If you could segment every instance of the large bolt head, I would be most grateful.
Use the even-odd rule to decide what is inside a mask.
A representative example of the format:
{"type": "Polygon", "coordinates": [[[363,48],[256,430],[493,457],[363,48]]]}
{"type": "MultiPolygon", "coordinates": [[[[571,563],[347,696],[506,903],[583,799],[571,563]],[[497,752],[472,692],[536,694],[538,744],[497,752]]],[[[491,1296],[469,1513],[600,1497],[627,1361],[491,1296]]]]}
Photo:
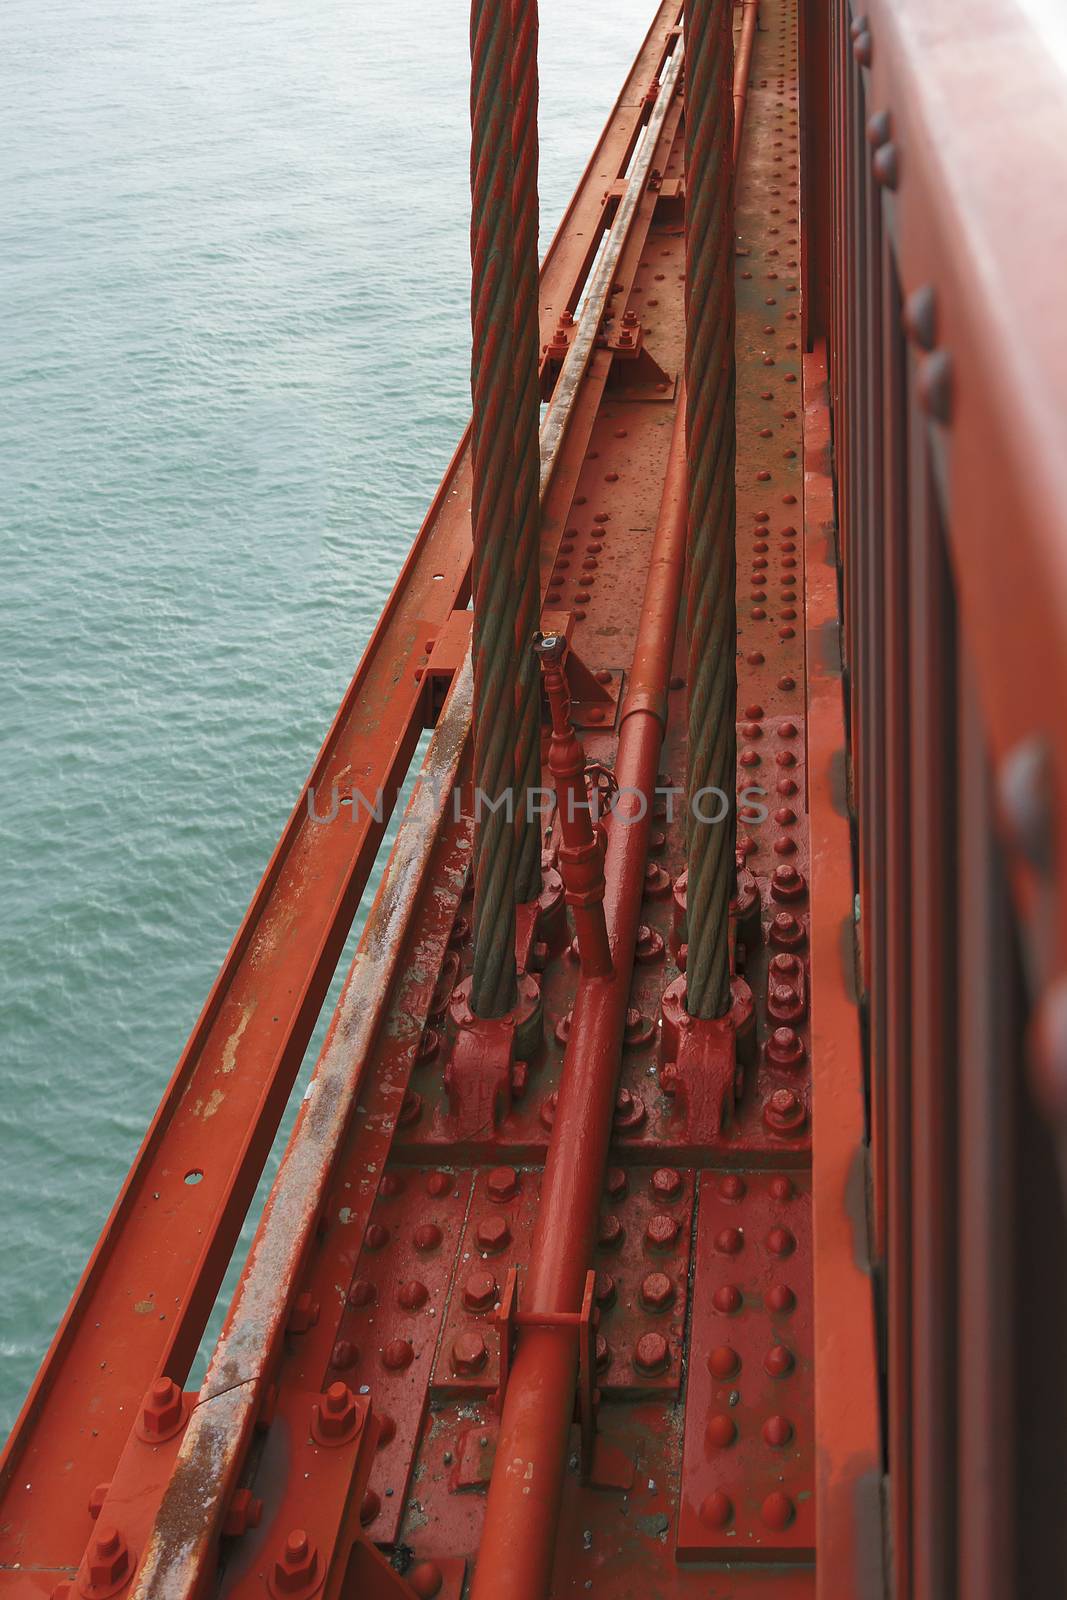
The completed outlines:
{"type": "Polygon", "coordinates": [[[518,1191],[519,1184],[518,1175],[514,1168],[504,1166],[493,1169],[488,1175],[486,1185],[489,1197],[499,1203],[504,1203],[514,1198],[518,1191]]]}
{"type": "Polygon", "coordinates": [[[680,1195],[683,1186],[681,1175],[677,1170],[670,1168],[660,1168],[653,1173],[651,1183],[652,1190],[657,1199],[661,1201],[670,1201],[675,1199],[680,1195]]]}
{"type": "Polygon", "coordinates": [[[635,1368],[646,1375],[655,1375],[665,1371],[669,1361],[669,1345],[667,1339],[660,1333],[647,1333],[638,1340],[634,1350],[633,1361],[635,1368]]]}
{"type": "Polygon", "coordinates": [[[146,1394],[140,1417],[140,1426],[145,1438],[163,1440],[172,1436],[183,1423],[183,1394],[178,1385],[171,1379],[164,1376],[155,1380],[146,1394]]]}
{"type": "Polygon", "coordinates": [[[495,1253],[504,1249],[510,1241],[511,1237],[510,1229],[504,1216],[492,1216],[482,1220],[478,1225],[476,1231],[476,1240],[479,1248],[488,1253],[495,1253]]]}
{"type": "Polygon", "coordinates": [[[318,1551],[303,1529],[294,1529],[288,1534],[280,1556],[275,1562],[273,1570],[273,1587],[281,1593],[297,1593],[312,1586],[318,1575],[318,1551]]]}
{"type": "Polygon", "coordinates": [[[673,1302],[675,1295],[674,1285],[667,1274],[660,1272],[654,1272],[647,1275],[642,1282],[640,1294],[641,1301],[650,1311],[665,1311],[673,1302]]]}
{"type": "Polygon", "coordinates": [[[647,1245],[653,1250],[668,1250],[676,1243],[680,1230],[680,1224],[675,1217],[662,1213],[655,1213],[648,1219],[645,1236],[647,1245]]]}
{"type": "Polygon", "coordinates": [[[475,1269],[468,1274],[463,1289],[463,1299],[466,1306],[473,1311],[483,1311],[492,1307],[496,1300],[498,1291],[497,1281],[491,1272],[475,1269]]]}
{"type": "Polygon", "coordinates": [[[359,1409],[356,1397],[346,1383],[338,1381],[329,1386],[318,1409],[318,1430],[325,1439],[343,1439],[355,1431],[358,1425],[359,1409]]]}
{"type": "Polygon", "coordinates": [[[488,1359],[488,1351],[484,1340],[481,1335],[475,1332],[467,1332],[459,1335],[454,1342],[452,1349],[452,1364],[454,1372],[460,1375],[473,1375],[482,1370],[488,1359]]]}
{"type": "Polygon", "coordinates": [[[109,1587],[119,1582],[130,1567],[130,1552],[125,1540],[117,1528],[109,1524],[99,1528],[92,1543],[88,1562],[89,1580],[92,1586],[99,1588],[109,1587]]]}

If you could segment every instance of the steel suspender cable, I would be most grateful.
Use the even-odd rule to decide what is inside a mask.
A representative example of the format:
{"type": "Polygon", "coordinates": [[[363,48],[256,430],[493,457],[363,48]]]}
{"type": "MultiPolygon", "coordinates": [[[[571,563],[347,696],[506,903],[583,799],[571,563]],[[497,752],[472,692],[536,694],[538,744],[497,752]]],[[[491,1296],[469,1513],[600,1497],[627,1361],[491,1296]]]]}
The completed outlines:
{"type": "Polygon", "coordinates": [[[517,855],[515,899],[531,901],[541,892],[541,830],[539,813],[529,811],[528,794],[541,780],[541,726],[539,673],[531,642],[540,618],[540,528],[538,186],[538,0],[511,0],[513,46],[512,85],[512,193],[513,229],[515,454],[517,481],[515,505],[518,681],[516,755],[516,799],[517,855]]]}
{"type": "Polygon", "coordinates": [[[689,557],[687,611],[689,647],[687,1005],[691,1015],[708,1018],[724,1015],[730,1004],[729,907],[734,890],[736,835],[736,699],[735,306],[734,301],[732,0],[685,0],[686,350],[689,557]]]}
{"type": "Polygon", "coordinates": [[[476,789],[474,845],[475,937],[471,1008],[481,1017],[502,1016],[515,1005],[515,891],[516,829],[508,811],[515,775],[514,722],[517,687],[515,548],[516,461],[515,456],[511,117],[512,28],[510,0],[473,0],[471,16],[471,154],[473,558],[474,778],[476,789]]]}

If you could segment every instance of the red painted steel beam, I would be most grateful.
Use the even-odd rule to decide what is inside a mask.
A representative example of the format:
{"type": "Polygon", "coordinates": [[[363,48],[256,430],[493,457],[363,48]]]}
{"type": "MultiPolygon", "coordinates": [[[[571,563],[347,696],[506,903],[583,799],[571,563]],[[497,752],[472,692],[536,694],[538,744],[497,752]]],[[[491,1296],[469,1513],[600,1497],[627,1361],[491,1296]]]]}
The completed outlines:
{"type": "Polygon", "coordinates": [[[424,890],[434,843],[449,814],[449,801],[467,745],[471,716],[472,682],[469,658],[453,682],[370,913],[337,1012],[344,1025],[332,1027],[261,1219],[249,1257],[166,1486],[130,1600],[165,1592],[171,1599],[198,1593],[211,1563],[287,1324],[294,1291],[323,1212],[326,1192],[396,981],[398,966],[418,898],[424,890]],[[189,1520],[184,1511],[194,1481],[199,1515],[189,1520]]]}
{"type": "MultiPolygon", "coordinates": [[[[94,1485],[106,1480],[126,1441],[130,1418],[153,1377],[162,1370],[182,1382],[188,1370],[372,864],[383,826],[357,807],[350,828],[319,827],[307,816],[308,789],[327,799],[336,780],[344,793],[354,783],[372,798],[380,785],[390,806],[425,722],[425,695],[414,673],[426,660],[425,643],[467,597],[469,581],[469,461],[465,437],[447,473],[227,958],[14,1429],[0,1463],[0,1579],[30,1554],[37,1568],[56,1570],[76,1565],[91,1527],[86,1505],[94,1485]],[[61,1500],[40,1492],[41,1483],[64,1482],[61,1500]]],[[[660,66],[678,14],[676,5],[662,4],[541,270],[542,324],[554,325],[561,308],[575,305],[604,226],[604,193],[625,166],[646,115],[645,90],[660,66]]]]}
{"type": "Polygon", "coordinates": [[[830,39],[830,7],[826,0],[801,0],[798,13],[801,104],[802,174],[802,219],[801,244],[804,344],[806,350],[811,350],[816,339],[825,341],[829,333],[833,250],[830,207],[833,164],[830,39]]]}
{"type": "MultiPolygon", "coordinates": [[[[1062,127],[1067,72],[1033,9],[1017,0],[946,0],[933,11],[923,0],[872,0],[866,6],[865,83],[869,110],[888,116],[890,154],[880,160],[879,188],[890,216],[909,336],[919,368],[918,397],[928,423],[958,595],[961,629],[968,643],[995,769],[1028,739],[1057,746],[1067,714],[1067,458],[1062,446],[1062,419],[1067,413],[1067,320],[1063,315],[1060,264],[1067,253],[1067,211],[1050,199],[1067,191],[1067,152],[1062,127]],[[922,293],[929,314],[917,314],[922,293]]],[[[1025,920],[1041,918],[1032,955],[1040,984],[1067,975],[1067,894],[1020,848],[1010,856],[1014,891],[1025,920]]],[[[1048,825],[1061,835],[1067,827],[1067,759],[1058,748],[1051,761],[1048,825]]],[[[845,17],[839,38],[852,51],[845,17]]],[[[1067,1064],[1059,1063],[1059,1083],[1067,1083],[1067,1064]]]]}
{"type": "MultiPolygon", "coordinates": [[[[605,905],[615,966],[609,976],[582,978],[577,991],[523,1294],[523,1307],[541,1314],[576,1311],[591,1258],[610,1139],[639,917],[655,786],[665,722],[665,702],[684,574],[687,515],[684,404],[680,399],[668,463],[615,767],[620,792],[630,796],[609,823],[605,905]]],[[[510,1600],[542,1600],[551,1579],[578,1364],[577,1340],[555,1328],[523,1328],[509,1376],[472,1597],[479,1600],[506,1594],[510,1600]]]]}
{"type": "Polygon", "coordinates": [[[881,1530],[882,1475],[874,1296],[867,1223],[867,1160],[863,1066],[856,989],[852,862],[848,816],[843,795],[846,755],[828,397],[824,346],[804,359],[807,714],[810,838],[811,1053],[813,1080],[813,1163],[816,1440],[817,1597],[829,1600],[845,1592],[854,1600],[874,1600],[884,1594],[881,1530]]]}

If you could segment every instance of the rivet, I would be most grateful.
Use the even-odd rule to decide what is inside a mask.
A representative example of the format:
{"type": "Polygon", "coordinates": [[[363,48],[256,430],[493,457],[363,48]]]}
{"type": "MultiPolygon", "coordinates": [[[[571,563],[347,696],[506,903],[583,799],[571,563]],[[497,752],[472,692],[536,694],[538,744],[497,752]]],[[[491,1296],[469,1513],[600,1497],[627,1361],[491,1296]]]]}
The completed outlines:
{"type": "Polygon", "coordinates": [[[924,283],[907,296],[902,309],[902,324],[907,335],[923,350],[931,352],[936,342],[937,308],[936,293],[932,285],[924,283]]]}
{"type": "Polygon", "coordinates": [[[1018,743],[1001,764],[997,779],[997,791],[1002,813],[1010,831],[1012,843],[1032,868],[1041,873],[1050,873],[1053,865],[1053,840],[1052,817],[1053,795],[1050,753],[1046,738],[1035,734],[1018,743]]]}
{"type": "Polygon", "coordinates": [[[737,1436],[737,1429],[733,1418],[724,1412],[719,1412],[712,1415],[707,1423],[706,1436],[709,1444],[715,1448],[726,1448],[733,1444],[737,1436]]]}
{"type": "Polygon", "coordinates": [[[616,1248],[621,1244],[623,1237],[623,1226],[618,1216],[612,1213],[606,1213],[601,1220],[598,1232],[598,1245],[602,1248],[616,1248]]]}
{"type": "Polygon", "coordinates": [[[794,1370],[795,1362],[793,1354],[787,1347],[781,1344],[777,1344],[768,1351],[764,1359],[764,1368],[768,1375],[774,1378],[780,1378],[788,1375],[794,1370]]]}
{"type": "Polygon", "coordinates": [[[729,1345],[722,1345],[712,1349],[707,1358],[707,1367],[712,1376],[723,1381],[730,1379],[740,1370],[741,1362],[740,1357],[735,1349],[729,1345]]]}
{"type": "Polygon", "coordinates": [[[625,1169],[618,1167],[609,1168],[606,1178],[606,1191],[611,1198],[616,1199],[625,1196],[628,1190],[628,1178],[625,1169]]]}
{"type": "Polygon", "coordinates": [[[784,1417],[780,1415],[773,1415],[765,1421],[761,1431],[764,1441],[773,1448],[781,1448],[791,1441],[793,1435],[793,1428],[791,1423],[784,1417]]]}
{"type": "Polygon", "coordinates": [[[897,188],[899,181],[899,152],[895,143],[889,142],[879,148],[873,158],[872,167],[875,178],[878,183],[891,191],[897,188]]]}
{"type": "Polygon", "coordinates": [[[771,892],[774,899],[793,899],[802,896],[806,889],[806,883],[801,873],[793,865],[783,864],[774,869],[771,879],[771,892]]]}
{"type": "Polygon", "coordinates": [[[743,1302],[743,1297],[739,1288],[733,1284],[723,1284],[716,1289],[713,1295],[713,1303],[716,1310],[723,1314],[734,1314],[741,1309],[743,1302]]]}
{"type": "Polygon", "coordinates": [[[606,1309],[615,1303],[616,1296],[616,1287],[614,1277],[609,1273],[601,1270],[596,1272],[594,1293],[597,1304],[606,1309]]]}
{"type": "Polygon", "coordinates": [[[796,1301],[794,1292],[789,1286],[782,1284],[777,1284],[768,1289],[764,1298],[764,1303],[767,1310],[774,1314],[787,1314],[794,1309],[796,1301]]]}
{"type": "Polygon", "coordinates": [[[1057,1119],[1067,1117],[1067,977],[1061,976],[1053,981],[1039,1002],[1030,1038],[1033,1079],[1038,1096],[1047,1113],[1057,1119]]]}
{"type": "Polygon", "coordinates": [[[776,1491],[766,1497],[761,1508],[761,1518],[766,1526],[777,1531],[782,1531],[792,1522],[795,1510],[792,1500],[784,1492],[776,1491]]]}
{"type": "Polygon", "coordinates": [[[388,1342],[382,1352],[382,1363],[388,1370],[397,1371],[402,1370],[410,1364],[414,1356],[414,1352],[410,1342],[401,1338],[397,1338],[388,1342]]]}
{"type": "Polygon", "coordinates": [[[431,1561],[424,1561],[410,1568],[406,1574],[406,1582],[420,1600],[432,1600],[439,1592],[443,1583],[443,1574],[437,1564],[431,1561]]]}
{"type": "Polygon", "coordinates": [[[925,359],[920,369],[917,384],[918,399],[923,410],[936,421],[946,425],[951,420],[953,391],[953,375],[952,360],[948,351],[942,348],[933,350],[925,359]]]}
{"type": "Polygon", "coordinates": [[[701,1503],[699,1513],[701,1521],[711,1528],[724,1528],[733,1517],[733,1507],[730,1499],[722,1490],[716,1490],[706,1496],[701,1503]]]}
{"type": "Polygon", "coordinates": [[[873,114],[869,117],[866,126],[866,137],[869,145],[874,149],[878,149],[890,140],[891,134],[891,120],[888,111],[881,111],[873,114]]]}
{"type": "Polygon", "coordinates": [[[339,1339],[334,1345],[331,1355],[331,1366],[338,1370],[344,1370],[354,1365],[358,1358],[358,1348],[352,1341],[345,1339],[339,1339]]]}

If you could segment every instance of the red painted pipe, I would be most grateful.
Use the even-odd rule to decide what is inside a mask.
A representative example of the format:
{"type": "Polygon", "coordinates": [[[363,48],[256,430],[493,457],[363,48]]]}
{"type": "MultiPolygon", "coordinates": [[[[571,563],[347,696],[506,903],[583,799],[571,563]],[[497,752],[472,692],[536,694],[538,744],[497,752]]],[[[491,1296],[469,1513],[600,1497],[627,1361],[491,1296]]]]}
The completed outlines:
{"type": "MultiPolygon", "coordinates": [[[[666,699],[684,577],[686,534],[684,395],[676,416],[616,760],[620,798],[610,825],[606,864],[606,910],[615,962],[612,974],[579,979],[523,1296],[523,1309],[543,1313],[576,1312],[591,1258],[609,1147],[642,896],[654,791],[666,718],[666,699]]],[[[522,1328],[509,1377],[471,1600],[541,1600],[549,1589],[576,1385],[578,1352],[573,1325],[522,1328]]]]}
{"type": "Polygon", "coordinates": [[[759,0],[742,0],[741,35],[735,61],[733,80],[734,117],[733,160],[736,169],[740,150],[754,41],[758,20],[759,0]]]}

